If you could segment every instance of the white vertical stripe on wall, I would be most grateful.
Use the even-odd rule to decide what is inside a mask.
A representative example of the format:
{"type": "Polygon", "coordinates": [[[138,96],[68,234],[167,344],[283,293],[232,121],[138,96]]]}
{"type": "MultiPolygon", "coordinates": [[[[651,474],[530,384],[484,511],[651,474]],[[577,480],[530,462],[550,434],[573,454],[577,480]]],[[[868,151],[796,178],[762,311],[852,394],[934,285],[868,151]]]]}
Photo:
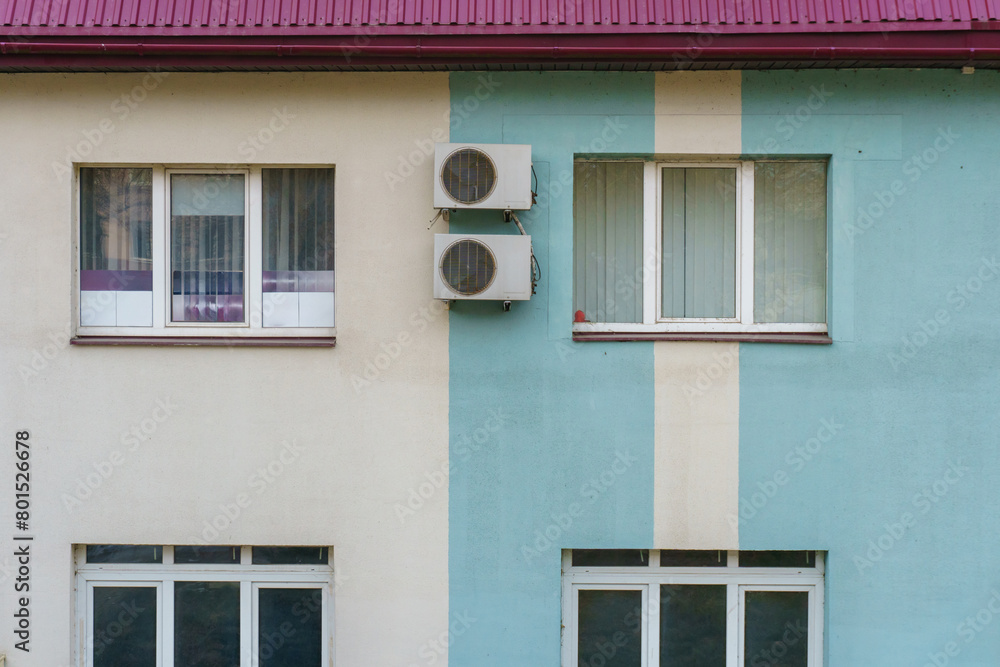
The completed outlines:
{"type": "Polygon", "coordinates": [[[822,162],[760,162],[755,165],[755,258],[754,313],[756,322],[826,322],[826,164],[822,162]]]}
{"type": "Polygon", "coordinates": [[[574,254],[574,310],[583,310],[588,320],[596,322],[642,322],[642,277],[640,273],[642,264],[642,189],[643,165],[637,162],[581,162],[574,165],[574,254]]]}
{"type": "MultiPolygon", "coordinates": [[[[739,545],[738,508],[739,494],[739,343],[659,341],[654,343],[655,387],[654,543],[657,548],[692,549],[737,549],[739,545]]],[[[659,156],[738,156],[743,152],[741,137],[741,72],[665,72],[655,74],[655,153],[659,156]]]]}
{"type": "Polygon", "coordinates": [[[727,168],[664,168],[662,177],[663,253],[663,317],[735,317],[736,197],[735,180],[737,171],[727,168]]]}

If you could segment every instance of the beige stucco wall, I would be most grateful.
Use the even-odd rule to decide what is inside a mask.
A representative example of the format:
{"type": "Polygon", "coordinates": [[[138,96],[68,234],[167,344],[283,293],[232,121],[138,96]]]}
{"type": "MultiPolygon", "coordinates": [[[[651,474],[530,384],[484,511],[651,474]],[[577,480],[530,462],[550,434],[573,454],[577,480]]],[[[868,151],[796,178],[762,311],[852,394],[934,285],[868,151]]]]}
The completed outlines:
{"type": "MultiPolygon", "coordinates": [[[[738,527],[733,517],[737,516],[739,485],[739,345],[735,343],[659,342],[654,344],[655,370],[655,417],[654,538],[658,549],[738,549],[738,527]]],[[[697,154],[714,155],[737,155],[741,153],[741,72],[674,72],[655,75],[655,151],[661,155],[697,154]]]]}
{"type": "MultiPolygon", "coordinates": [[[[336,594],[336,655],[338,667],[418,663],[420,646],[441,634],[448,624],[447,483],[436,489],[419,510],[401,520],[394,508],[446,463],[448,452],[448,318],[431,309],[432,235],[426,221],[432,216],[429,160],[388,189],[386,179],[417,146],[448,131],[448,82],[446,74],[173,74],[160,79],[142,74],[0,76],[0,284],[1,434],[10,447],[0,462],[3,477],[12,479],[12,438],[16,429],[31,431],[34,558],[32,562],[34,623],[30,659],[4,645],[11,665],[71,665],[72,543],[191,543],[241,493],[252,501],[213,544],[330,544],[341,582],[336,594]],[[327,163],[337,166],[337,348],[329,349],[90,347],[65,346],[72,311],[72,179],[56,167],[75,149],[83,161],[168,164],[327,163]],[[369,383],[358,382],[386,345],[406,332],[409,343],[381,369],[369,368],[369,383]],[[81,504],[68,502],[79,482],[99,468],[110,472],[81,504]],[[280,474],[264,477],[255,471],[280,460],[285,441],[294,441],[301,453],[286,448],[280,474]],[[137,445],[124,436],[133,427],[151,434],[137,445]],[[263,142],[276,113],[288,124],[263,142]],[[398,280],[398,275],[425,275],[428,280],[398,280]]],[[[13,611],[8,579],[3,582],[3,616],[13,611]]],[[[13,551],[9,527],[0,533],[5,555],[13,551]]],[[[4,526],[12,515],[3,502],[4,526]]]]}

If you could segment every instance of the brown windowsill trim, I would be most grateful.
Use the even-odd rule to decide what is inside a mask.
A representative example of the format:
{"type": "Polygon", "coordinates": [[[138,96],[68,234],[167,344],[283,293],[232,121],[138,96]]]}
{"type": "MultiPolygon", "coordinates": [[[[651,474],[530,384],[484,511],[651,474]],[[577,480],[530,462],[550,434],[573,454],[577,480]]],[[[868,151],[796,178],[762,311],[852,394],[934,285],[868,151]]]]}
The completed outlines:
{"type": "Polygon", "coordinates": [[[573,341],[578,342],[598,341],[604,342],[649,341],[692,341],[725,342],[781,343],[830,345],[833,341],[829,334],[813,333],[692,333],[670,332],[628,333],[600,332],[573,332],[573,341]]]}
{"type": "Polygon", "coordinates": [[[175,337],[153,336],[77,336],[70,340],[71,345],[94,346],[204,346],[227,347],[334,347],[336,342],[335,337],[175,337]]]}

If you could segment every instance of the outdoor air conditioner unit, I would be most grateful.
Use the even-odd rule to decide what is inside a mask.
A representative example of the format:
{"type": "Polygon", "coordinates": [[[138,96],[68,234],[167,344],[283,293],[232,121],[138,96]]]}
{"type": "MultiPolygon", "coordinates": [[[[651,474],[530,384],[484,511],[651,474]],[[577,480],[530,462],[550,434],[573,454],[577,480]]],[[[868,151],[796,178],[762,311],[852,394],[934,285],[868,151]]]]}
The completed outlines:
{"type": "Polygon", "coordinates": [[[514,144],[478,144],[436,143],[435,148],[435,172],[434,207],[440,209],[470,209],[529,210],[532,204],[531,179],[531,146],[514,144]]]}
{"type": "Polygon", "coordinates": [[[434,298],[444,300],[529,300],[532,292],[531,245],[530,235],[483,235],[435,234],[435,261],[434,298]]]}

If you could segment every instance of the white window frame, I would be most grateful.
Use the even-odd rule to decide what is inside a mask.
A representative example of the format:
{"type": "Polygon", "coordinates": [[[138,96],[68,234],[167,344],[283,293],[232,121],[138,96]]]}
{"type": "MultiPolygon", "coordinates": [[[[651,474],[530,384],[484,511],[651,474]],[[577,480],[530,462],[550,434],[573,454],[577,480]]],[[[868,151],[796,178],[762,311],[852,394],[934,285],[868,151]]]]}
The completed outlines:
{"type": "Polygon", "coordinates": [[[816,552],[815,567],[788,568],[766,567],[738,567],[739,551],[728,551],[727,566],[713,567],[662,567],[652,563],[659,563],[659,550],[650,550],[647,566],[572,566],[572,550],[564,550],[562,554],[562,667],[575,667],[579,664],[578,647],[578,599],[580,590],[642,590],[642,667],[659,667],[660,586],[666,584],[711,585],[725,585],[727,590],[726,667],[742,667],[744,661],[745,591],[786,591],[807,592],[809,596],[808,667],[823,667],[825,553],[816,552]]]}
{"type": "MultiPolygon", "coordinates": [[[[643,212],[642,225],[643,247],[643,314],[641,323],[574,322],[572,331],[583,333],[718,333],[722,334],[745,333],[828,333],[829,308],[825,303],[826,323],[754,323],[754,165],[765,162],[816,162],[820,159],[779,160],[775,159],[753,160],[718,159],[697,161],[643,161],[643,212]],[[736,170],[736,251],[735,318],[662,318],[662,263],[660,259],[662,247],[662,171],[666,168],[732,168],[736,170]]],[[[587,158],[576,162],[639,162],[634,159],[611,159],[587,158]]],[[[828,242],[826,269],[827,273],[826,290],[829,295],[829,246],[828,242]]],[[[827,190],[827,207],[829,211],[829,184],[827,190]]],[[[829,213],[827,219],[827,234],[829,238],[829,213]]]]}
{"type": "Polygon", "coordinates": [[[86,545],[77,545],[74,550],[76,566],[76,626],[81,634],[74,643],[78,654],[73,657],[78,667],[93,667],[93,588],[102,586],[153,587],[157,589],[157,667],[174,667],[174,584],[178,581],[215,581],[236,582],[240,583],[240,645],[241,667],[257,667],[258,643],[258,591],[262,588],[293,588],[322,590],[321,645],[321,664],[330,667],[334,665],[334,598],[335,580],[330,547],[331,563],[327,565],[253,565],[251,561],[252,546],[242,546],[240,564],[174,564],[173,559],[173,546],[163,546],[163,562],[152,564],[124,563],[86,563],[86,545]]]}
{"type": "MultiPolygon", "coordinates": [[[[263,246],[262,173],[264,169],[336,168],[331,164],[205,165],[176,165],[129,163],[78,164],[74,174],[73,319],[76,335],[82,337],[195,338],[204,337],[259,338],[332,338],[336,336],[336,327],[263,327],[263,246]],[[152,170],[151,204],[152,208],[151,242],[153,271],[152,280],[152,327],[85,326],[81,324],[80,302],[81,286],[80,246],[82,218],[81,205],[80,168],[143,168],[152,170]],[[244,174],[246,191],[244,227],[244,322],[171,322],[172,293],[170,257],[170,178],[171,174],[244,174]]],[[[336,312],[337,270],[334,274],[334,307],[336,312]]],[[[334,222],[334,236],[336,240],[337,226],[334,222]]]]}
{"type": "MultiPolygon", "coordinates": [[[[260,299],[254,300],[250,294],[252,284],[260,285],[262,276],[261,255],[262,219],[258,216],[258,224],[251,224],[252,187],[250,169],[218,169],[166,168],[164,176],[164,210],[162,220],[162,232],[157,229],[157,217],[154,210],[153,227],[153,242],[158,238],[164,238],[164,254],[166,265],[164,274],[165,292],[163,303],[164,311],[160,319],[155,314],[157,303],[156,291],[154,283],[154,328],[160,322],[169,329],[188,328],[226,329],[249,326],[248,316],[250,312],[259,312],[260,299]],[[244,282],[243,307],[244,317],[242,322],[189,322],[172,320],[172,277],[171,254],[172,240],[171,210],[172,202],[171,177],[177,175],[188,175],[219,176],[242,175],[244,179],[244,246],[243,250],[244,282]],[[251,241],[251,230],[256,230],[257,244],[251,241]],[[256,247],[256,257],[251,256],[251,247],[256,247]],[[256,311],[250,311],[254,304],[258,305],[256,311]]],[[[255,181],[258,212],[261,207],[260,200],[262,189],[261,171],[258,168],[255,181]]]]}

